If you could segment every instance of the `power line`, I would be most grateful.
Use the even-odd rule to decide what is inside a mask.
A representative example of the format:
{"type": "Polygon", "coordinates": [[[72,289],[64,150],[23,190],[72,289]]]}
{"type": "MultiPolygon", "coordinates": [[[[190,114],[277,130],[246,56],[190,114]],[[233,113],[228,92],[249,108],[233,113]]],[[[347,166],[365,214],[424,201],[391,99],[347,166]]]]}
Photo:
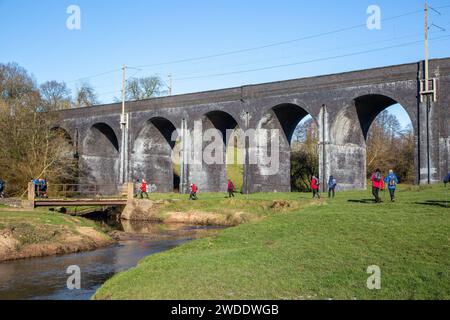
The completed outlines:
{"type": "MultiPolygon", "coordinates": [[[[409,42],[391,46],[368,50],[352,53],[322,58],[315,59],[304,61],[286,64],[277,65],[265,67],[243,70],[231,72],[211,74],[199,76],[192,77],[188,77],[173,79],[178,81],[198,79],[216,77],[231,75],[261,71],[280,68],[299,65],[317,62],[339,59],[340,58],[355,56],[359,55],[387,50],[395,48],[404,47],[416,44],[422,43],[424,41],[420,40],[420,41],[409,42]]],[[[450,37],[450,35],[441,37],[432,39],[430,39],[434,41],[439,40],[450,37]]]]}
{"type": "MultiPolygon", "coordinates": [[[[383,39],[383,40],[360,43],[356,45],[348,46],[343,46],[330,49],[322,50],[312,50],[307,52],[303,52],[303,54],[308,54],[321,53],[337,51],[344,49],[356,48],[361,47],[371,46],[377,44],[385,43],[403,39],[411,38],[415,38],[419,36],[423,36],[423,33],[418,33],[414,34],[411,34],[403,36],[398,36],[387,39],[383,39]]],[[[248,65],[256,61],[253,61],[249,63],[244,63],[234,64],[227,67],[235,67],[248,65]]],[[[275,58],[275,60],[281,60],[291,58],[298,57],[298,55],[292,56],[287,56],[279,57],[275,58]]],[[[274,59],[264,59],[257,62],[265,62],[274,60],[274,59]]],[[[179,74],[179,78],[189,77],[189,73],[185,76],[179,74]]],[[[443,31],[437,31],[433,33],[438,33],[443,31]]],[[[178,79],[173,79],[176,80],[178,79]]]]}
{"type": "MultiPolygon", "coordinates": [[[[220,53],[197,57],[176,60],[127,68],[138,70],[131,78],[133,77],[143,69],[158,66],[203,60],[236,54],[254,51],[272,47],[280,46],[289,44],[344,32],[364,27],[366,27],[366,23],[352,26],[298,38],[279,42],[272,43],[265,45],[220,53]]],[[[175,79],[179,81],[191,79],[196,79],[229,75],[242,73],[246,73],[272,69],[323,61],[336,59],[344,57],[359,55],[367,53],[380,51],[419,43],[421,41],[417,41],[408,43],[370,50],[342,55],[299,62],[252,69],[238,71],[190,77],[183,77],[175,79]]],[[[103,76],[121,71],[120,68],[80,78],[68,82],[66,83],[71,83],[103,76]]],[[[381,20],[385,22],[416,14],[423,12],[423,9],[409,12],[381,20]]],[[[443,6],[432,8],[437,14],[442,15],[437,9],[443,9],[450,8],[450,5],[443,6]]],[[[120,92],[119,90],[99,94],[99,96],[120,92]]],[[[433,40],[438,40],[447,37],[443,37],[432,39],[433,40]]]]}
{"type": "Polygon", "coordinates": [[[68,84],[78,82],[80,81],[89,79],[99,77],[110,74],[115,73],[122,70],[121,68],[117,69],[116,69],[100,73],[89,76],[83,77],[73,80],[66,82],[68,84]]]}
{"type": "MultiPolygon", "coordinates": [[[[366,26],[366,24],[361,24],[352,26],[331,31],[289,40],[255,47],[238,50],[231,51],[215,54],[204,56],[175,60],[159,63],[144,65],[136,67],[139,68],[146,68],[187,62],[203,60],[219,57],[241,53],[249,52],[262,49],[278,46],[284,45],[297,42],[316,38],[343,32],[348,31],[366,26]]],[[[82,77],[72,80],[65,82],[68,84],[99,77],[110,74],[118,72],[122,70],[121,68],[117,68],[112,70],[88,76],[82,77]]],[[[424,10],[420,9],[422,10],[417,10],[391,17],[382,19],[385,22],[420,13],[424,10]]],[[[443,9],[450,8],[450,5],[445,5],[439,7],[431,8],[435,11],[440,14],[442,14],[437,9],[443,9]]]]}
{"type": "MultiPolygon", "coordinates": [[[[241,53],[242,53],[274,47],[302,41],[308,40],[352,30],[367,26],[365,23],[338,29],[330,31],[302,37],[294,39],[278,42],[273,43],[265,45],[242,49],[225,52],[203,56],[170,61],[159,63],[137,66],[140,68],[146,68],[158,66],[168,65],[189,62],[203,60],[241,53]]],[[[422,9],[413,11],[403,14],[383,19],[381,21],[389,21],[416,14],[424,12],[422,9]]]]}

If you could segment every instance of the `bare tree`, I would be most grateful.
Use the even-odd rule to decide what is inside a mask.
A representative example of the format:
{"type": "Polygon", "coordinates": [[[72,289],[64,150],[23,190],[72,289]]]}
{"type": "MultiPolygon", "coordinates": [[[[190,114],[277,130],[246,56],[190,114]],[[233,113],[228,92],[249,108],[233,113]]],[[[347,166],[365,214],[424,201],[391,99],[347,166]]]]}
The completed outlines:
{"type": "Polygon", "coordinates": [[[67,140],[67,134],[62,134],[60,130],[52,129],[52,124],[59,122],[56,113],[43,112],[42,106],[43,102],[40,97],[38,89],[26,71],[14,64],[0,66],[0,91],[2,95],[0,99],[0,154],[0,170],[3,180],[7,181],[8,193],[21,195],[26,188],[28,183],[32,178],[46,177],[53,183],[57,183],[70,176],[75,176],[76,161],[73,156],[73,145],[67,140]]]}
{"type": "Polygon", "coordinates": [[[391,114],[385,109],[376,118],[369,131],[367,141],[367,176],[369,177],[376,168],[380,168],[384,173],[391,169],[395,170],[399,179],[404,182],[413,182],[414,158],[414,137],[411,127],[403,131],[399,122],[395,115],[391,114]]]}
{"type": "Polygon", "coordinates": [[[5,111],[13,115],[16,112],[16,108],[20,108],[22,106],[32,106],[37,109],[40,105],[35,102],[39,101],[39,93],[36,87],[35,80],[30,76],[26,70],[15,63],[9,63],[7,64],[0,64],[0,98],[4,103],[8,105],[8,110],[5,111]]]}
{"type": "Polygon", "coordinates": [[[94,89],[89,83],[85,82],[80,84],[80,86],[77,90],[74,103],[75,103],[75,107],[79,108],[84,107],[88,107],[93,106],[99,104],[98,98],[96,93],[94,89]]]}
{"type": "Polygon", "coordinates": [[[130,80],[127,84],[126,89],[126,98],[128,101],[141,100],[148,99],[154,97],[162,96],[167,94],[167,90],[165,89],[165,85],[161,78],[156,76],[149,77],[139,78],[134,78],[130,80]]]}
{"type": "Polygon", "coordinates": [[[310,191],[310,184],[309,184],[311,176],[318,175],[319,160],[318,151],[318,132],[317,127],[313,119],[310,117],[300,123],[295,130],[293,136],[291,158],[291,186],[293,191],[310,191]]]}
{"type": "Polygon", "coordinates": [[[70,89],[66,85],[64,82],[48,81],[40,85],[40,92],[43,105],[44,109],[48,111],[52,110],[56,110],[67,109],[71,107],[70,89]]]}

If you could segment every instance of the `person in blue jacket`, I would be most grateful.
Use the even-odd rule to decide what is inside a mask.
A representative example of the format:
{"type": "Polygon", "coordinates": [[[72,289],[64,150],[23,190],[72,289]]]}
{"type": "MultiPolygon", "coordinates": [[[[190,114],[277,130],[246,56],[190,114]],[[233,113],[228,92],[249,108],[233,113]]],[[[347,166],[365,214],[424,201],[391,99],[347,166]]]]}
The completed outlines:
{"type": "Polygon", "coordinates": [[[448,173],[444,179],[444,186],[446,187],[449,182],[450,184],[450,173],[448,173]]]}
{"type": "Polygon", "coordinates": [[[390,194],[391,202],[394,202],[395,200],[395,193],[397,185],[399,182],[397,177],[393,171],[394,170],[390,170],[388,175],[385,177],[384,181],[388,187],[389,192],[390,194]]]}
{"type": "Polygon", "coordinates": [[[331,198],[331,197],[334,198],[335,196],[335,192],[337,184],[337,182],[333,175],[332,174],[329,178],[328,183],[328,197],[331,198]]]}

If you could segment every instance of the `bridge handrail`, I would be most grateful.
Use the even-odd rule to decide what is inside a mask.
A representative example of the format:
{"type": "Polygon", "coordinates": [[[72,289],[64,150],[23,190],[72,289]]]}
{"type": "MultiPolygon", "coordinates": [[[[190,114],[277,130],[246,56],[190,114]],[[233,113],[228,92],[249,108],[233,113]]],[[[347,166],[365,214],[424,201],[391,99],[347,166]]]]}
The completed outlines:
{"type": "MultiPolygon", "coordinates": [[[[74,198],[81,199],[79,198],[95,197],[95,199],[117,197],[126,197],[130,191],[134,191],[128,187],[128,183],[124,185],[120,184],[94,184],[82,183],[78,184],[74,183],[64,184],[55,184],[47,183],[46,198],[62,198],[67,199],[74,198]]],[[[39,190],[36,194],[36,187],[33,183],[29,183],[28,188],[28,201],[35,201],[36,198],[40,198],[39,190]]]]}

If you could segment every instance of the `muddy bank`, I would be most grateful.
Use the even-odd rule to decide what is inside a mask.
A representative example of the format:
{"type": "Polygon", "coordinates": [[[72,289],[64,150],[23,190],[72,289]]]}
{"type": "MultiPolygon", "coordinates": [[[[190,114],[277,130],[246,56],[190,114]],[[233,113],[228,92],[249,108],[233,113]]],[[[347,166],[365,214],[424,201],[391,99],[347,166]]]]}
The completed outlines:
{"type": "Polygon", "coordinates": [[[175,223],[167,224],[169,223],[160,223],[140,221],[121,220],[120,224],[121,226],[121,230],[113,230],[107,234],[116,241],[133,241],[137,240],[141,241],[170,240],[174,238],[174,236],[179,237],[183,237],[193,239],[200,238],[213,235],[217,230],[217,232],[223,229],[223,227],[216,226],[212,227],[204,227],[200,226],[175,223]]]}
{"type": "Polygon", "coordinates": [[[59,226],[32,226],[25,224],[14,225],[0,230],[0,262],[5,261],[48,256],[94,250],[103,247],[108,246],[116,242],[111,237],[100,231],[92,227],[82,226],[75,227],[59,226]]]}
{"type": "Polygon", "coordinates": [[[222,207],[219,202],[216,206],[218,210],[202,210],[202,208],[186,208],[184,204],[180,201],[162,200],[134,200],[126,206],[122,212],[121,219],[129,221],[142,221],[157,222],[169,224],[183,224],[205,226],[217,226],[230,227],[262,219],[265,215],[275,214],[290,211],[300,207],[299,203],[295,201],[290,201],[278,200],[253,203],[250,201],[239,202],[236,200],[233,202],[225,202],[222,207]],[[255,212],[255,206],[261,207],[259,213],[255,212]]]}
{"type": "Polygon", "coordinates": [[[225,214],[206,212],[199,210],[195,210],[183,211],[179,210],[175,211],[171,211],[166,208],[173,203],[172,201],[164,200],[155,201],[149,200],[134,200],[132,203],[127,205],[120,218],[126,221],[141,221],[156,222],[168,224],[181,224],[205,226],[221,226],[226,227],[235,226],[255,219],[256,217],[250,214],[234,210],[225,214]]]}

